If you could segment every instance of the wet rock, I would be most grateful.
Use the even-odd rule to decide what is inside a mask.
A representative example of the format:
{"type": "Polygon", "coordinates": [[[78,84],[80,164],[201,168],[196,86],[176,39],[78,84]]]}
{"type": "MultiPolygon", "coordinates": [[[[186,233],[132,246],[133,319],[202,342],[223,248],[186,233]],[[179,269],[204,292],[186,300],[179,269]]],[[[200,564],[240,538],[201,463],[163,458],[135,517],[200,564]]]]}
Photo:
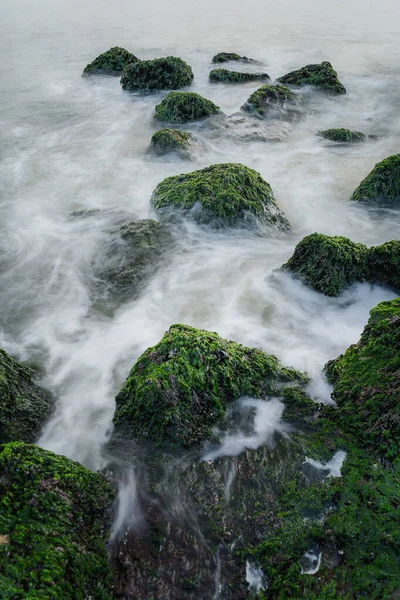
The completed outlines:
{"type": "Polygon", "coordinates": [[[86,66],[83,72],[83,75],[105,75],[120,76],[125,67],[131,63],[140,62],[138,58],[128,51],[123,48],[118,47],[114,47],[100,55],[91,63],[86,66]]]}
{"type": "Polygon", "coordinates": [[[161,103],[156,106],[155,111],[155,120],[175,124],[180,124],[200,120],[219,112],[219,107],[209,100],[196,93],[190,92],[170,92],[167,96],[161,103]]]}
{"type": "Polygon", "coordinates": [[[144,61],[138,61],[131,64],[127,65],[122,74],[121,83],[123,89],[129,91],[151,91],[167,89],[178,89],[190,85],[193,80],[193,73],[191,68],[186,62],[179,58],[171,56],[168,57],[144,61]]]}
{"type": "Polygon", "coordinates": [[[324,91],[334,94],[345,94],[346,90],[339,80],[336,72],[328,61],[325,61],[319,64],[311,64],[287,74],[279,78],[278,81],[284,84],[300,86],[309,85],[315,86],[324,91]]]}
{"type": "Polygon", "coordinates": [[[339,128],[330,129],[321,131],[316,134],[321,137],[335,142],[346,143],[356,143],[366,141],[367,137],[364,133],[352,131],[347,129],[339,128]]]}
{"type": "Polygon", "coordinates": [[[277,116],[298,117],[299,113],[299,105],[301,101],[301,97],[283,85],[272,85],[266,84],[251,94],[247,101],[240,109],[254,114],[260,117],[271,117],[277,116]]]}
{"type": "Polygon", "coordinates": [[[290,229],[290,224],[276,203],[271,186],[254,170],[237,163],[216,164],[198,171],[166,178],[155,189],[151,198],[151,205],[162,220],[169,220],[178,216],[192,219],[199,223],[209,225],[215,228],[234,227],[248,227],[256,229],[260,226],[270,226],[279,231],[285,231],[290,229]]]}
{"type": "Polygon", "coordinates": [[[374,168],[360,184],[351,196],[351,200],[381,207],[400,207],[400,153],[389,157],[376,164],[374,168]]]}
{"type": "Polygon", "coordinates": [[[293,125],[287,121],[279,120],[263,121],[248,114],[239,113],[227,116],[222,114],[217,117],[207,121],[201,126],[201,130],[204,134],[214,140],[216,135],[231,138],[241,143],[254,142],[280,142],[286,139],[293,130],[293,125]]]}
{"type": "Polygon", "coordinates": [[[102,477],[89,471],[77,463],[32,445],[12,443],[0,447],[0,536],[3,541],[0,545],[0,595],[4,598],[62,598],[66,600],[89,597],[95,600],[107,600],[113,598],[113,575],[109,566],[105,547],[110,523],[110,509],[114,499],[114,492],[102,477]]]}
{"type": "Polygon", "coordinates": [[[173,152],[177,153],[181,158],[190,159],[195,152],[200,152],[202,148],[200,143],[192,133],[180,130],[168,129],[162,129],[153,134],[149,150],[160,156],[173,152]]]}
{"type": "Polygon", "coordinates": [[[218,68],[220,69],[215,69],[210,72],[209,77],[210,82],[216,83],[220,82],[225,83],[243,83],[251,81],[268,80],[270,79],[269,75],[265,73],[251,73],[232,71],[226,69],[218,68]]]}
{"type": "Polygon", "coordinates": [[[42,427],[51,414],[53,404],[50,394],[38,386],[35,382],[35,373],[31,368],[15,360],[3,350],[0,349],[0,444],[14,441],[33,442],[39,434],[42,427]]]}
{"type": "Polygon", "coordinates": [[[215,55],[214,56],[212,60],[212,63],[221,63],[230,61],[239,62],[243,62],[247,63],[250,62],[254,63],[258,62],[254,60],[247,57],[238,55],[237,53],[222,52],[215,55]]]}
{"type": "Polygon", "coordinates": [[[385,285],[400,293],[400,241],[393,240],[379,246],[371,247],[368,253],[367,259],[368,281],[382,285],[385,285]]]}

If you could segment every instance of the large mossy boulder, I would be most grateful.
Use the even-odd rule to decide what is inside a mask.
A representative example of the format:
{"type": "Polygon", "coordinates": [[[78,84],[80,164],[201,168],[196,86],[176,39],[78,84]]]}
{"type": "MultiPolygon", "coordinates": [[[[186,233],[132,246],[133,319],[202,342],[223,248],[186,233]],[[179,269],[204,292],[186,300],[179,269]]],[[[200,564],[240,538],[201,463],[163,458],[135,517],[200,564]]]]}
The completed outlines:
{"type": "Polygon", "coordinates": [[[100,55],[92,62],[86,66],[83,72],[83,75],[103,75],[120,76],[122,73],[125,67],[131,63],[140,62],[138,58],[124,48],[114,47],[100,55]]]}
{"type": "Polygon", "coordinates": [[[371,311],[369,320],[358,343],[352,346],[342,355],[328,363],[326,367],[328,376],[334,386],[333,396],[340,410],[339,414],[344,427],[361,441],[366,448],[389,460],[399,459],[400,453],[400,298],[390,301],[381,303],[371,311]]]}
{"type": "Polygon", "coordinates": [[[319,64],[311,64],[287,74],[279,78],[278,81],[284,84],[300,86],[309,85],[315,86],[327,92],[334,94],[345,94],[346,90],[339,80],[336,72],[328,61],[325,61],[319,64]]]}
{"type": "Polygon", "coordinates": [[[127,65],[123,72],[121,79],[121,84],[123,89],[129,91],[151,91],[167,89],[178,89],[190,85],[193,80],[193,73],[191,67],[184,61],[178,57],[168,56],[169,57],[143,61],[138,61],[127,65]]]}
{"type": "Polygon", "coordinates": [[[217,83],[243,83],[251,81],[264,81],[270,79],[269,75],[265,73],[255,73],[239,72],[220,68],[218,69],[213,69],[209,74],[209,78],[210,82],[217,83]]]}
{"type": "Polygon", "coordinates": [[[132,368],[125,384],[116,398],[116,409],[114,415],[114,439],[148,439],[156,442],[189,447],[199,443],[211,435],[212,427],[223,418],[227,406],[244,395],[263,397],[275,394],[279,386],[285,382],[304,382],[304,376],[292,369],[283,367],[276,358],[257,349],[251,349],[222,338],[215,333],[183,325],[172,325],[157,345],[145,351],[132,368]]]}
{"type": "Polygon", "coordinates": [[[296,247],[293,256],[280,269],[290,272],[295,278],[299,279],[307,286],[328,296],[338,296],[348,285],[366,280],[367,274],[367,247],[362,244],[352,242],[347,238],[340,236],[331,237],[315,233],[305,237],[296,247]]]}
{"type": "Polygon", "coordinates": [[[388,207],[400,207],[400,153],[389,157],[376,164],[374,168],[360,184],[351,196],[351,200],[377,206],[388,207]]]}
{"type": "Polygon", "coordinates": [[[209,100],[194,92],[170,92],[164,100],[155,107],[155,120],[175,124],[180,124],[200,120],[219,112],[219,107],[209,100]]]}
{"type": "Polygon", "coordinates": [[[186,131],[167,128],[165,128],[154,133],[151,139],[151,142],[149,150],[159,156],[163,156],[170,153],[174,152],[183,158],[190,158],[191,152],[196,146],[199,146],[195,136],[191,133],[186,131]]]}
{"type": "Polygon", "coordinates": [[[282,114],[288,114],[290,110],[297,106],[300,99],[296,94],[284,85],[274,85],[266,84],[252,93],[246,102],[241,108],[243,110],[254,114],[261,117],[273,115],[277,113],[282,114]]]}
{"type": "Polygon", "coordinates": [[[96,600],[112,600],[113,576],[108,563],[106,549],[110,523],[110,508],[114,499],[114,492],[103,478],[63,456],[59,456],[35,446],[21,443],[11,443],[0,447],[0,598],[27,599],[57,598],[68,600],[82,600],[89,598],[96,600]]]}
{"type": "Polygon", "coordinates": [[[272,226],[277,230],[285,231],[291,228],[287,219],[276,203],[271,186],[264,180],[258,172],[243,165],[234,163],[212,165],[201,170],[166,178],[155,189],[151,198],[151,205],[162,220],[167,220],[179,215],[216,228],[233,227],[245,227],[256,228],[260,225],[272,226]]]}
{"type": "Polygon", "coordinates": [[[365,141],[367,137],[364,133],[360,132],[352,131],[347,129],[341,128],[333,128],[317,132],[320,137],[336,142],[343,143],[357,143],[365,141]]]}
{"type": "Polygon", "coordinates": [[[367,259],[368,281],[393,288],[396,292],[400,293],[400,241],[393,240],[379,246],[371,247],[368,253],[367,259]]]}
{"type": "Polygon", "coordinates": [[[245,56],[240,56],[240,55],[236,53],[226,52],[222,52],[213,56],[212,61],[212,63],[216,64],[226,62],[232,61],[233,62],[246,62],[244,63],[253,62],[257,62],[245,56]]]}
{"type": "Polygon", "coordinates": [[[31,368],[15,360],[0,348],[0,444],[15,441],[28,442],[34,442],[44,424],[50,416],[52,408],[52,400],[50,394],[39,387],[35,382],[35,373],[31,368]]]}

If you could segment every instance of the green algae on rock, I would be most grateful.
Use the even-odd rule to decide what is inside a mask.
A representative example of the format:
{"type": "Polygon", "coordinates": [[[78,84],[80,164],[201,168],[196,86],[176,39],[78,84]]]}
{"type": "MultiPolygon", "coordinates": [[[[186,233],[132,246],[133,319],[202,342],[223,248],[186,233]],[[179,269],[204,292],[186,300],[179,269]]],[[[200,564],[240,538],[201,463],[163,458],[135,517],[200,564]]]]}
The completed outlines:
{"type": "Polygon", "coordinates": [[[222,52],[215,55],[214,56],[212,60],[212,63],[220,63],[232,61],[237,62],[257,62],[244,56],[241,56],[236,53],[222,52]]]}
{"type": "Polygon", "coordinates": [[[302,382],[306,377],[293,369],[283,367],[274,356],[268,355],[260,350],[247,348],[237,343],[226,340],[214,333],[183,325],[172,325],[157,345],[145,351],[132,368],[125,384],[116,398],[116,410],[114,414],[114,439],[146,438],[161,443],[190,447],[210,436],[212,428],[223,416],[228,405],[243,395],[262,397],[274,394],[280,383],[293,381],[302,382]]]}
{"type": "Polygon", "coordinates": [[[270,79],[269,75],[265,73],[250,73],[233,71],[225,69],[220,68],[218,69],[213,69],[209,74],[209,78],[210,82],[219,83],[217,82],[228,83],[242,83],[251,81],[266,80],[270,79]]]}
{"type": "Polygon", "coordinates": [[[184,61],[178,57],[168,56],[169,57],[144,61],[140,61],[127,65],[122,74],[121,83],[123,89],[129,91],[151,91],[167,89],[178,89],[190,85],[193,80],[193,73],[191,67],[184,61]]]}
{"type": "Polygon", "coordinates": [[[308,85],[316,86],[325,91],[335,94],[345,94],[346,90],[339,80],[336,72],[328,61],[325,61],[319,64],[311,64],[287,74],[277,79],[280,83],[299,86],[308,85]]]}
{"type": "Polygon", "coordinates": [[[155,107],[155,119],[159,121],[174,124],[180,124],[200,120],[219,112],[219,107],[209,100],[194,92],[170,92],[162,102],[155,107]]]}
{"type": "Polygon", "coordinates": [[[373,205],[385,207],[400,207],[400,153],[389,157],[376,164],[374,168],[360,184],[351,196],[351,200],[373,205]]]}
{"type": "Polygon", "coordinates": [[[347,238],[340,236],[331,237],[316,233],[305,237],[296,247],[293,256],[280,269],[289,272],[309,287],[328,296],[337,296],[349,285],[356,282],[361,282],[367,279],[367,247],[362,244],[353,242],[347,238]]]}
{"type": "Polygon", "coordinates": [[[388,286],[400,293],[400,241],[393,240],[369,249],[367,259],[368,281],[388,286]]]}
{"type": "Polygon", "coordinates": [[[364,133],[360,132],[352,131],[347,129],[341,128],[326,129],[328,130],[319,131],[317,135],[321,137],[335,142],[348,143],[354,143],[366,141],[367,137],[364,133]]]}
{"type": "Polygon", "coordinates": [[[52,408],[52,401],[49,393],[37,386],[35,382],[35,373],[31,368],[15,360],[0,348],[0,444],[14,441],[33,442],[50,415],[52,408]]]}
{"type": "Polygon", "coordinates": [[[83,72],[83,75],[105,75],[120,76],[127,65],[136,62],[140,62],[138,58],[128,51],[123,48],[118,47],[114,47],[100,55],[91,63],[86,66],[83,72]]]}
{"type": "Polygon", "coordinates": [[[212,165],[201,170],[166,178],[155,189],[151,198],[151,204],[161,219],[167,220],[178,215],[192,219],[200,223],[210,225],[215,228],[221,228],[231,226],[246,226],[256,228],[259,224],[270,226],[283,231],[290,229],[290,225],[287,219],[276,203],[271,186],[264,180],[258,172],[243,165],[234,163],[212,165]]]}
{"type": "Polygon", "coordinates": [[[275,110],[284,111],[291,104],[295,104],[299,97],[292,91],[284,85],[274,85],[266,84],[252,93],[246,102],[241,108],[243,111],[255,113],[260,116],[268,116],[269,112],[275,110]]]}
{"type": "Polygon", "coordinates": [[[368,449],[389,460],[399,459],[400,450],[400,297],[394,300],[380,303],[370,313],[370,318],[357,344],[350,346],[344,354],[326,364],[327,375],[334,385],[333,397],[339,408],[340,418],[344,428],[353,434],[368,449]]]}
{"type": "Polygon", "coordinates": [[[0,560],[0,597],[5,598],[21,599],[28,598],[58,598],[68,600],[83,600],[90,597],[94,600],[112,600],[113,576],[108,563],[105,545],[108,538],[110,508],[114,499],[114,492],[103,478],[63,456],[59,456],[35,446],[21,443],[11,443],[0,447],[0,560]]]}
{"type": "Polygon", "coordinates": [[[151,139],[150,150],[160,156],[173,152],[177,152],[182,158],[187,158],[190,154],[191,147],[196,144],[196,138],[192,133],[180,130],[165,128],[154,133],[151,139]]]}

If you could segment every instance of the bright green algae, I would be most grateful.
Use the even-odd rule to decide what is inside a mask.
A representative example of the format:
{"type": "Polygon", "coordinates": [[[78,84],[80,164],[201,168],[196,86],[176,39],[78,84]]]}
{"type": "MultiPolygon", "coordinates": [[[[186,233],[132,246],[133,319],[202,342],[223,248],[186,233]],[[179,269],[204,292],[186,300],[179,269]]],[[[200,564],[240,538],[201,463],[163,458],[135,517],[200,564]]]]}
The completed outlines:
{"type": "Polygon", "coordinates": [[[171,152],[186,153],[188,151],[195,140],[195,137],[189,132],[165,128],[154,133],[151,140],[150,149],[158,155],[164,155],[171,152]]]}
{"type": "Polygon", "coordinates": [[[348,143],[356,143],[365,141],[367,137],[364,133],[360,132],[353,131],[343,128],[333,128],[328,130],[319,131],[318,134],[322,138],[337,142],[348,143]]]}
{"type": "Polygon", "coordinates": [[[328,296],[339,296],[345,288],[354,283],[370,282],[390,287],[400,292],[400,241],[393,240],[379,246],[369,248],[362,244],[353,242],[349,239],[341,236],[328,236],[321,234],[315,233],[305,237],[296,247],[293,256],[280,269],[289,272],[309,287],[328,296]]]}
{"type": "Polygon", "coordinates": [[[399,457],[400,451],[400,298],[381,303],[371,311],[369,321],[358,343],[350,347],[343,355],[328,363],[327,372],[334,385],[333,397],[339,406],[341,417],[347,429],[361,440],[365,446],[386,459],[393,460],[399,457]]]}
{"type": "Polygon", "coordinates": [[[242,106],[242,110],[249,112],[253,112],[261,116],[266,115],[272,109],[276,107],[283,107],[287,104],[297,100],[297,95],[284,85],[274,85],[266,84],[251,94],[246,103],[242,106]]]}
{"type": "Polygon", "coordinates": [[[251,73],[232,71],[222,68],[217,69],[213,69],[209,74],[209,79],[211,82],[236,83],[242,83],[251,81],[266,80],[270,79],[269,75],[265,73],[251,73]]]}
{"type": "Polygon", "coordinates": [[[267,355],[260,350],[247,348],[239,344],[220,338],[216,333],[200,330],[184,325],[173,325],[156,346],[145,351],[133,367],[124,386],[116,398],[116,410],[114,416],[114,437],[143,438],[185,446],[191,446],[198,443],[210,435],[212,427],[222,418],[228,404],[244,395],[261,396],[272,394],[279,382],[301,381],[305,378],[295,370],[282,367],[274,356],[267,355]]]}
{"type": "Polygon", "coordinates": [[[194,92],[170,92],[164,100],[155,107],[155,119],[159,121],[178,124],[200,120],[219,112],[219,107],[209,100],[194,92]]]}
{"type": "Polygon", "coordinates": [[[360,184],[351,196],[351,200],[366,203],[372,205],[394,207],[400,206],[400,153],[389,157],[376,164],[374,168],[360,184]]]}
{"type": "Polygon", "coordinates": [[[213,165],[201,170],[164,179],[155,189],[151,198],[151,203],[157,213],[162,218],[169,218],[173,210],[178,211],[184,216],[201,223],[209,224],[215,227],[254,225],[256,219],[264,224],[273,226],[279,230],[289,230],[290,224],[277,205],[270,185],[254,170],[237,163],[228,163],[213,165]]]}
{"type": "Polygon", "coordinates": [[[328,61],[325,61],[319,64],[311,64],[287,74],[279,78],[278,81],[284,84],[301,86],[306,85],[311,85],[316,86],[325,91],[335,94],[345,94],[346,90],[339,80],[336,72],[328,61]]]}
{"type": "Polygon", "coordinates": [[[109,510],[114,498],[114,492],[102,477],[89,471],[79,464],[35,446],[21,443],[0,446],[0,554],[0,598],[13,600],[28,599],[32,600],[47,599],[84,600],[90,597],[94,600],[112,600],[113,575],[108,564],[105,546],[109,527],[109,510]]]}
{"type": "Polygon", "coordinates": [[[126,66],[131,63],[140,62],[138,58],[128,51],[123,48],[118,47],[114,47],[100,55],[91,63],[86,66],[83,72],[83,75],[111,75],[116,76],[120,75],[126,66]]]}
{"type": "Polygon", "coordinates": [[[140,61],[127,65],[122,74],[121,83],[123,89],[129,91],[152,91],[166,89],[178,89],[190,85],[193,80],[193,73],[191,67],[184,61],[178,57],[168,56],[169,57],[145,61],[140,61]]]}
{"type": "Polygon", "coordinates": [[[41,428],[50,415],[52,408],[51,396],[35,384],[35,372],[27,366],[15,360],[0,348],[0,443],[15,441],[33,442],[39,433],[41,428]]]}

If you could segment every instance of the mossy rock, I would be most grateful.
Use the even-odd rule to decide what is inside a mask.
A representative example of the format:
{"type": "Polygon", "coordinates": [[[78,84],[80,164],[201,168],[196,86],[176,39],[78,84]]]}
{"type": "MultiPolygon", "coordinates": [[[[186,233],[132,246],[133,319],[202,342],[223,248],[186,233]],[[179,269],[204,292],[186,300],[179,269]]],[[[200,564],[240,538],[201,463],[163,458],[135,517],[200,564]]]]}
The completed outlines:
{"type": "Polygon", "coordinates": [[[326,364],[327,373],[334,386],[333,396],[340,410],[340,417],[344,427],[363,443],[365,447],[388,460],[398,459],[400,450],[400,298],[390,301],[381,303],[371,311],[369,320],[358,343],[352,346],[342,355],[326,364]]]}
{"type": "Polygon", "coordinates": [[[373,205],[385,207],[400,207],[400,153],[389,157],[376,164],[374,168],[360,184],[351,196],[351,200],[373,205]]]}
{"type": "Polygon", "coordinates": [[[296,94],[284,85],[274,85],[266,84],[252,93],[245,104],[241,107],[243,111],[254,113],[259,116],[268,116],[276,111],[283,113],[297,104],[300,99],[296,94]]]}
{"type": "Polygon", "coordinates": [[[336,142],[345,143],[356,143],[365,141],[367,137],[364,133],[360,132],[352,131],[347,129],[341,128],[333,128],[318,132],[318,135],[323,138],[336,142]]]}
{"type": "Polygon", "coordinates": [[[319,64],[311,64],[287,74],[279,78],[278,81],[284,84],[300,86],[309,85],[315,86],[327,92],[334,94],[345,94],[346,90],[339,80],[336,72],[328,61],[325,61],[319,64]]]}
{"type": "Polygon", "coordinates": [[[167,89],[178,89],[190,85],[193,80],[193,73],[191,68],[186,62],[179,58],[171,56],[167,56],[169,57],[137,62],[127,65],[122,74],[121,83],[123,89],[129,91],[151,91],[167,89]]]}
{"type": "Polygon", "coordinates": [[[35,446],[21,443],[12,443],[0,446],[0,596],[5,599],[62,598],[66,600],[84,600],[89,597],[95,600],[112,600],[113,576],[108,563],[105,545],[108,538],[110,519],[109,511],[114,499],[114,492],[102,477],[89,471],[77,463],[35,446]]]}
{"type": "Polygon", "coordinates": [[[212,63],[220,63],[232,61],[235,62],[246,62],[244,63],[253,62],[258,62],[251,59],[247,58],[249,57],[241,56],[238,53],[222,52],[217,54],[212,58],[212,63]]]}
{"type": "Polygon", "coordinates": [[[194,92],[170,92],[164,100],[155,107],[155,119],[159,121],[174,124],[178,124],[201,120],[211,115],[219,113],[219,107],[209,100],[194,92]]]}
{"type": "Polygon", "coordinates": [[[154,133],[151,140],[150,150],[156,154],[162,156],[172,152],[178,153],[182,158],[186,158],[190,157],[190,151],[196,144],[196,138],[192,133],[180,130],[165,128],[154,133]]]}
{"type": "Polygon", "coordinates": [[[160,218],[166,220],[177,215],[192,219],[202,224],[210,225],[215,228],[231,227],[244,227],[257,228],[260,224],[270,226],[283,231],[290,229],[290,225],[284,214],[279,208],[275,200],[271,186],[264,180],[258,172],[243,165],[234,163],[212,165],[199,171],[165,178],[155,189],[151,198],[151,204],[160,218]]]}
{"type": "Polygon", "coordinates": [[[296,247],[293,255],[281,268],[285,271],[289,271],[294,277],[299,279],[307,286],[328,296],[337,296],[349,285],[356,282],[361,282],[367,280],[367,260],[368,248],[362,244],[353,242],[347,238],[340,236],[331,237],[315,233],[305,237],[296,247]]]}
{"type": "Polygon", "coordinates": [[[0,348],[0,443],[6,443],[14,441],[33,442],[39,434],[42,427],[49,417],[52,410],[52,400],[49,393],[37,386],[35,382],[35,373],[31,368],[15,360],[0,348]]]}
{"type": "Polygon", "coordinates": [[[103,75],[120,76],[122,73],[125,67],[131,63],[140,62],[138,58],[124,48],[114,47],[100,55],[92,62],[86,66],[83,72],[83,75],[103,75]]]}
{"type": "Polygon", "coordinates": [[[378,246],[369,248],[367,260],[368,277],[368,281],[381,285],[385,285],[400,293],[400,241],[393,240],[378,246]]]}
{"type": "Polygon", "coordinates": [[[270,79],[269,75],[265,73],[251,73],[232,71],[225,69],[220,68],[218,69],[214,69],[210,72],[209,77],[210,82],[216,83],[220,82],[225,83],[243,83],[251,81],[268,80],[270,79]]]}
{"type": "Polygon", "coordinates": [[[183,325],[172,325],[157,345],[145,351],[132,368],[125,384],[116,398],[116,409],[114,415],[114,439],[133,438],[149,439],[156,442],[189,447],[199,443],[211,435],[212,428],[223,416],[228,405],[243,395],[262,397],[274,394],[280,383],[293,381],[304,382],[304,376],[292,369],[282,367],[276,358],[256,349],[251,349],[222,338],[215,333],[183,325]]]}
{"type": "Polygon", "coordinates": [[[105,287],[107,293],[122,298],[132,299],[160,266],[162,260],[172,245],[172,239],[170,229],[166,224],[162,224],[150,219],[146,219],[125,223],[111,232],[110,237],[96,258],[94,269],[99,286],[105,287]]]}

